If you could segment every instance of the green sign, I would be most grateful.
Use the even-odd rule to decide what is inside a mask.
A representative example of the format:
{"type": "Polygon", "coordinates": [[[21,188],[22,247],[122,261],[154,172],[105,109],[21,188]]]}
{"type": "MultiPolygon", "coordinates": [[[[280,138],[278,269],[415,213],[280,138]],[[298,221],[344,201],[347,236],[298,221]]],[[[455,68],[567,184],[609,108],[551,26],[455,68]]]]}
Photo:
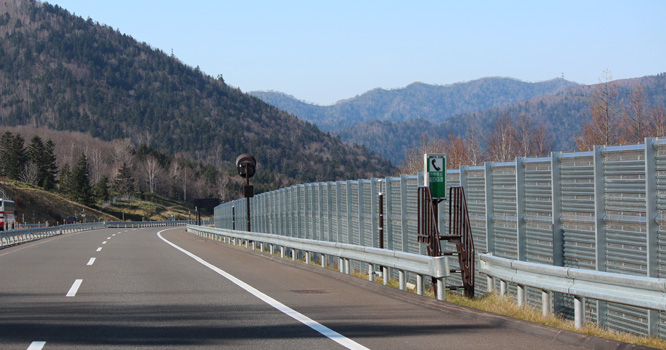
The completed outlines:
{"type": "Polygon", "coordinates": [[[424,163],[425,183],[430,187],[433,199],[446,199],[446,156],[443,154],[424,154],[424,163]]]}

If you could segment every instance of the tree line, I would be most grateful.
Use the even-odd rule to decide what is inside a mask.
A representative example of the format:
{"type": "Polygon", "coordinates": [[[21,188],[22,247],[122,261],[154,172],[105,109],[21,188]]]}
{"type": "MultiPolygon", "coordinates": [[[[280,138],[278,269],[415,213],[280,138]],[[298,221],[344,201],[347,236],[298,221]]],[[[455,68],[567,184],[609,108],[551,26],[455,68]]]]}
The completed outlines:
{"type": "MultiPolygon", "coordinates": [[[[498,115],[490,131],[484,132],[473,126],[469,126],[466,135],[462,137],[452,133],[443,138],[430,138],[423,133],[419,146],[409,149],[406,158],[400,169],[400,173],[415,173],[423,171],[423,153],[443,153],[447,155],[447,167],[454,170],[463,165],[479,165],[486,161],[505,162],[514,161],[516,157],[538,157],[549,156],[552,150],[554,136],[543,122],[539,122],[529,114],[521,113],[516,116],[505,112],[498,115]]],[[[625,97],[619,91],[617,84],[613,81],[610,71],[605,70],[598,84],[592,87],[592,92],[588,100],[589,121],[583,124],[581,133],[575,137],[578,150],[585,151],[592,149],[596,145],[615,145],[643,143],[646,137],[666,136],[666,108],[663,103],[651,103],[643,87],[638,82],[625,97]]]]}
{"type": "Polygon", "coordinates": [[[147,192],[185,201],[192,201],[197,198],[216,197],[225,200],[237,195],[238,189],[230,174],[213,166],[191,161],[184,157],[173,157],[142,144],[137,147],[127,140],[118,140],[111,142],[96,140],[87,135],[63,135],[53,131],[48,132],[68,141],[60,146],[50,138],[46,141],[36,133],[27,143],[22,134],[6,131],[0,138],[0,176],[39,187],[45,190],[59,193],[69,199],[87,206],[99,206],[112,197],[140,197],[147,192]]]}

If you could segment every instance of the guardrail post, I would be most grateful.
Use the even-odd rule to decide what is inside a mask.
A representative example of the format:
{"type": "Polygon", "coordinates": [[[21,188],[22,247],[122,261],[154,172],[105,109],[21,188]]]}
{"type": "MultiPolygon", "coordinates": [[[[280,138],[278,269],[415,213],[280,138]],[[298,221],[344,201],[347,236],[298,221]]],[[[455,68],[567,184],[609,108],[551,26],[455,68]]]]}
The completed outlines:
{"type": "Polygon", "coordinates": [[[424,286],[423,275],[417,274],[417,283],[416,290],[418,295],[423,295],[424,293],[424,286]]]}
{"type": "Polygon", "coordinates": [[[321,254],[321,267],[323,268],[327,268],[327,256],[325,254],[321,254]]]}
{"type": "Polygon", "coordinates": [[[487,283],[487,292],[489,293],[493,293],[495,288],[494,289],[495,283],[494,278],[491,276],[487,275],[486,277],[487,283]]]}
{"type": "Polygon", "coordinates": [[[447,279],[443,278],[438,278],[436,279],[437,289],[437,297],[436,295],[437,300],[442,301],[446,300],[446,290],[445,286],[446,286],[445,280],[447,279]]]}
{"type": "Polygon", "coordinates": [[[308,265],[312,264],[311,263],[311,253],[307,251],[305,253],[305,263],[308,265]]]}
{"type": "Polygon", "coordinates": [[[286,247],[282,246],[280,248],[280,254],[281,258],[284,258],[285,256],[285,248],[286,247]]]}
{"type": "Polygon", "coordinates": [[[297,250],[292,248],[291,250],[292,260],[295,261],[297,260],[296,251],[297,250]]]}
{"type": "Polygon", "coordinates": [[[404,270],[400,270],[398,271],[399,275],[399,289],[404,291],[406,289],[405,272],[404,270]]]}
{"type": "Polygon", "coordinates": [[[344,259],[341,257],[339,257],[338,260],[338,268],[340,273],[344,273],[344,259]]]}
{"type": "Polygon", "coordinates": [[[575,329],[579,329],[583,327],[585,322],[585,298],[583,297],[578,296],[574,296],[574,307],[575,329]]]}
{"type": "Polygon", "coordinates": [[[523,285],[517,285],[517,303],[518,307],[522,307],[524,304],[526,300],[526,287],[523,285]]]}
{"type": "MultiPolygon", "coordinates": [[[[388,285],[389,274],[388,267],[384,266],[382,266],[382,270],[383,282],[384,285],[388,285]]],[[[417,277],[418,279],[418,276],[417,277]]]]}
{"type": "Polygon", "coordinates": [[[542,299],[542,312],[543,316],[549,316],[551,312],[550,311],[550,299],[551,295],[548,291],[544,290],[541,291],[542,299]]]}
{"type": "Polygon", "coordinates": [[[345,258],[344,261],[344,265],[345,271],[344,273],[348,275],[351,273],[351,260],[347,258],[345,258]]]}
{"type": "Polygon", "coordinates": [[[500,294],[502,297],[506,296],[507,292],[507,282],[503,280],[500,280],[500,294]]]}
{"type": "Polygon", "coordinates": [[[276,254],[274,252],[274,246],[273,244],[269,244],[269,251],[271,255],[272,255],[276,254]]]}
{"type": "Polygon", "coordinates": [[[372,282],[374,282],[375,278],[374,277],[374,264],[369,263],[368,266],[368,280],[372,282]]]}

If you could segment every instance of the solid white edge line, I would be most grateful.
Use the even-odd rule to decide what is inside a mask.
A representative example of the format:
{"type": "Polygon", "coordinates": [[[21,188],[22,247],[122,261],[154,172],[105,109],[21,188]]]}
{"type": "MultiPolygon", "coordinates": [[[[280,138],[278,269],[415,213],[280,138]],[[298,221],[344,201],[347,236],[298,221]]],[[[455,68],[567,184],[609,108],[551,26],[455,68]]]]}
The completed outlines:
{"type": "Polygon", "coordinates": [[[66,296],[67,297],[74,297],[82,283],[82,279],[77,279],[71,287],[66,296]]]}
{"type": "Polygon", "coordinates": [[[44,341],[33,341],[27,349],[28,350],[40,350],[45,346],[46,342],[44,341]]]}
{"type": "Polygon", "coordinates": [[[90,266],[94,264],[92,263],[94,263],[96,259],[95,257],[91,257],[87,264],[87,266],[90,266]]]}
{"type": "Polygon", "coordinates": [[[162,237],[161,233],[168,230],[157,231],[157,236],[163,241],[178,250],[192,258],[196,261],[212,270],[256,297],[285,314],[300,322],[341,345],[349,349],[359,350],[368,348],[338,333],[323,325],[296,311],[265,294],[232,275],[207,262],[199,257],[180,247],[162,237]]]}

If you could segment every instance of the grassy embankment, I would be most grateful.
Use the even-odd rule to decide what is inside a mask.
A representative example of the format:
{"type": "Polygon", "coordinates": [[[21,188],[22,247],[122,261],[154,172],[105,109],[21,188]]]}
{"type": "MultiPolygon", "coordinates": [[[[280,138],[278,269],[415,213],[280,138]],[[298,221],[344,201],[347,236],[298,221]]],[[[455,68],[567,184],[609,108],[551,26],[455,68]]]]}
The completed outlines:
{"type": "MultiPolygon", "coordinates": [[[[85,221],[119,221],[123,219],[130,221],[138,221],[147,220],[162,221],[172,218],[179,220],[194,219],[194,206],[187,203],[152,194],[145,194],[142,199],[123,201],[117,201],[101,209],[91,208],[72,201],[59,194],[42,190],[40,188],[23,183],[2,178],[0,182],[0,186],[11,200],[15,200],[17,207],[16,222],[37,223],[62,224],[65,218],[74,216],[81,221],[85,213],[85,221]]],[[[203,219],[209,219],[211,214],[207,212],[203,219]]]]}

